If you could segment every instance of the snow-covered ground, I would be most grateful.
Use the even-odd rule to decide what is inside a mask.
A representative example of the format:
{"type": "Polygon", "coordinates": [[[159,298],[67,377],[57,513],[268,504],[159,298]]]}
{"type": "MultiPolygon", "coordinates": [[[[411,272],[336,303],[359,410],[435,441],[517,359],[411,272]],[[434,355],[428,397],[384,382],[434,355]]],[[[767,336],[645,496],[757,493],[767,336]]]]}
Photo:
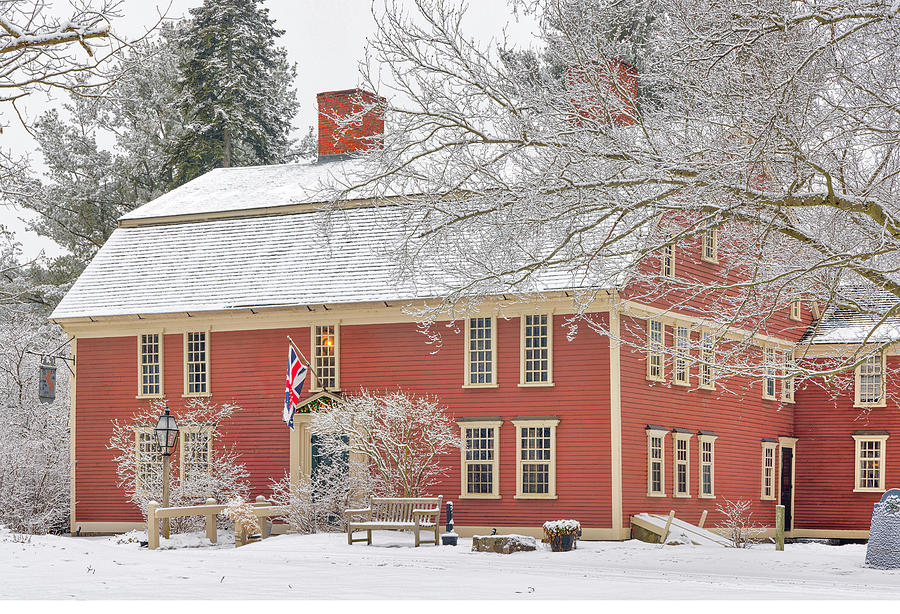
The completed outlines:
{"type": "Polygon", "coordinates": [[[536,552],[505,555],[470,552],[471,540],[461,538],[459,547],[412,546],[412,534],[376,532],[373,545],[346,545],[346,535],[278,536],[237,549],[223,531],[219,545],[213,548],[200,536],[179,536],[177,548],[151,551],[120,539],[35,536],[23,543],[23,537],[0,531],[0,598],[159,599],[288,599],[299,598],[334,599],[548,599],[617,599],[900,598],[900,571],[882,571],[864,568],[865,546],[855,545],[789,544],[781,554],[768,544],[745,550],[712,547],[658,546],[636,542],[580,542],[577,551],[566,553],[536,552]]]}

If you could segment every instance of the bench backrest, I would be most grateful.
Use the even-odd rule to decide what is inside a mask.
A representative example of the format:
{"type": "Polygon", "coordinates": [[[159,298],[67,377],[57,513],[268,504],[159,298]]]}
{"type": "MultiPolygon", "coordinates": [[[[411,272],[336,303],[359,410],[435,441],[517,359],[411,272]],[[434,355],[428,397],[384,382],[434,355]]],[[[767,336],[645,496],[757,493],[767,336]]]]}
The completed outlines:
{"type": "Polygon", "coordinates": [[[432,509],[437,508],[439,515],[442,497],[430,498],[370,498],[370,506],[372,510],[372,518],[379,521],[392,522],[413,522],[413,510],[420,509],[432,509]]]}

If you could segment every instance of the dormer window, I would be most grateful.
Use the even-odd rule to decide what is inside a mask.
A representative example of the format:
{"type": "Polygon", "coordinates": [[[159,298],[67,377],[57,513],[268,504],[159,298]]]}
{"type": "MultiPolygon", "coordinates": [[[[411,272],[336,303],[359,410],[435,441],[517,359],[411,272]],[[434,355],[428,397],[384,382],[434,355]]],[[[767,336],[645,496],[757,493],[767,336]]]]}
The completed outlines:
{"type": "Polygon", "coordinates": [[[801,301],[798,299],[791,301],[790,308],[790,320],[800,321],[802,318],[801,301]]]}

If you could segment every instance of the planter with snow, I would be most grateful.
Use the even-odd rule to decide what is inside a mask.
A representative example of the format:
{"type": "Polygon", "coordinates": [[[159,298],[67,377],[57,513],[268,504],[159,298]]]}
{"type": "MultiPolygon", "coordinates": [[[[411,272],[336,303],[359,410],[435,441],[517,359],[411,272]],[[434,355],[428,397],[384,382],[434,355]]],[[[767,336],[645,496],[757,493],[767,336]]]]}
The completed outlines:
{"type": "Polygon", "coordinates": [[[577,538],[580,533],[581,529],[580,523],[575,520],[556,520],[554,521],[548,521],[543,524],[544,533],[549,542],[553,552],[565,552],[575,549],[577,538]]]}

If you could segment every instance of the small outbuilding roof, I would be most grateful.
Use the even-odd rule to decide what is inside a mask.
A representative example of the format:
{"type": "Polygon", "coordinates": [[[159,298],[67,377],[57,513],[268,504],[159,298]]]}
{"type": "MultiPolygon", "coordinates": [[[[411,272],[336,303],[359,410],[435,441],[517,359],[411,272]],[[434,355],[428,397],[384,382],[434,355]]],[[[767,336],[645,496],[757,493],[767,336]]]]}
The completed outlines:
{"type": "Polygon", "coordinates": [[[814,322],[800,343],[822,344],[869,343],[883,344],[900,340],[900,315],[885,316],[891,308],[895,307],[899,299],[894,295],[871,284],[846,285],[840,288],[838,301],[827,306],[818,322],[814,322]]]}

